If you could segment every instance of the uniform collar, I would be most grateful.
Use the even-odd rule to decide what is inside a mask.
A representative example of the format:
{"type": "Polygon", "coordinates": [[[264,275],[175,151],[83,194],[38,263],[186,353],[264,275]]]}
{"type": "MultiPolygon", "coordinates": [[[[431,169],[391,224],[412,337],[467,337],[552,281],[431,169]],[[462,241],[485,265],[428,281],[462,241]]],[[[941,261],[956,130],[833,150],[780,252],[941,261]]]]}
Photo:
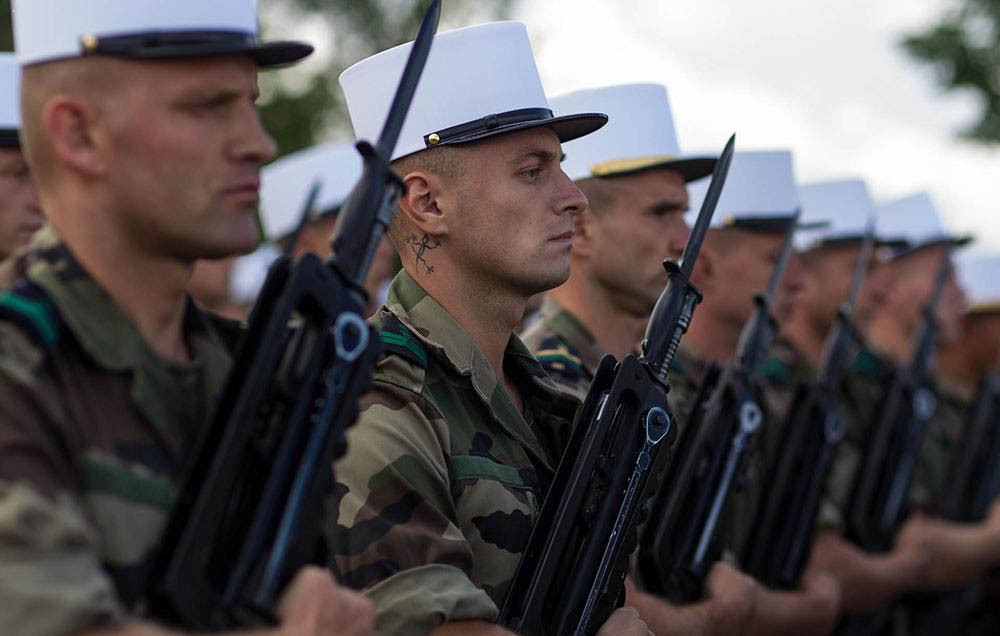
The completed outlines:
{"type": "MultiPolygon", "coordinates": [[[[184,363],[166,359],[155,353],[142,336],[133,322],[78,262],[68,247],[51,226],[47,226],[36,234],[28,251],[24,254],[23,273],[26,278],[43,288],[58,311],[61,319],[85,353],[100,367],[112,371],[132,372],[131,394],[137,406],[162,434],[175,435],[173,406],[162,397],[164,383],[170,384],[168,376],[174,373],[203,372],[201,385],[213,391],[222,387],[231,359],[225,345],[205,314],[188,297],[184,320],[184,332],[193,353],[193,362],[184,363]]],[[[214,404],[216,395],[206,395],[207,404],[214,404]]]]}
{"type": "MultiPolygon", "coordinates": [[[[445,362],[459,374],[470,377],[475,390],[485,402],[490,402],[499,382],[489,363],[469,334],[448,311],[426,292],[405,270],[401,270],[390,285],[385,305],[386,309],[394,315],[440,360],[445,362]]],[[[552,394],[563,394],[556,384],[547,378],[541,366],[520,339],[512,333],[505,352],[505,364],[513,364],[531,377],[535,386],[552,394]]]]}

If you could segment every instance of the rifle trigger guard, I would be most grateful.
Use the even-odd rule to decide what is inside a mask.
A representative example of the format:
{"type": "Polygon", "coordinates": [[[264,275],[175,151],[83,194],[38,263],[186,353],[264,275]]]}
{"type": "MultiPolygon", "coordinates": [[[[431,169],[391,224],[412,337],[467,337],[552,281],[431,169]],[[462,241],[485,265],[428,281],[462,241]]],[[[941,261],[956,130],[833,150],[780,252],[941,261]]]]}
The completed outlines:
{"type": "Polygon", "coordinates": [[[343,312],[338,317],[332,329],[333,333],[337,356],[347,362],[354,362],[367,347],[369,339],[369,329],[364,320],[356,312],[343,312]]]}
{"type": "Polygon", "coordinates": [[[752,400],[747,400],[740,406],[740,431],[744,434],[752,434],[758,429],[762,421],[762,413],[760,407],[752,400]]]}

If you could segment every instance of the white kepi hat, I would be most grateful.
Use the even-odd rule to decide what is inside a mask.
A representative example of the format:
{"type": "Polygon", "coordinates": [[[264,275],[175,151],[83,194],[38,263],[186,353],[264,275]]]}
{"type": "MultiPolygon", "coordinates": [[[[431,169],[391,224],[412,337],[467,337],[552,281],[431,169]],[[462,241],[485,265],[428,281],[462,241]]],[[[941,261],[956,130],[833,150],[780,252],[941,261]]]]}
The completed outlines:
{"type": "Polygon", "coordinates": [[[663,85],[649,83],[638,83],[575,91],[554,97],[549,100],[555,116],[592,111],[606,113],[610,119],[607,126],[594,133],[567,143],[564,147],[566,157],[561,168],[573,181],[595,177],[609,177],[625,175],[656,168],[667,168],[677,171],[688,181],[707,176],[714,168],[717,158],[709,156],[686,157],[681,154],[674,126],[667,90],[663,85]]]}
{"type": "Polygon", "coordinates": [[[956,271],[959,283],[966,295],[968,301],[970,313],[1000,313],[1000,255],[978,256],[971,256],[961,255],[956,258],[956,271]]]}
{"type": "Polygon", "coordinates": [[[247,54],[262,68],[292,62],[307,56],[313,50],[309,44],[287,41],[263,43],[258,40],[256,0],[13,0],[13,20],[17,59],[22,66],[38,63],[97,54],[140,59],[154,59],[232,54],[247,54]]]}
{"type": "Polygon", "coordinates": [[[313,183],[319,181],[320,187],[314,207],[309,213],[326,214],[334,211],[341,206],[360,177],[363,169],[361,155],[350,141],[317,145],[288,155],[263,168],[261,172],[261,194],[260,217],[266,240],[276,241],[294,232],[302,221],[302,206],[313,183]]]}
{"type": "Polygon", "coordinates": [[[894,255],[901,256],[926,246],[942,243],[949,243],[959,247],[972,241],[972,236],[961,236],[950,233],[945,227],[937,208],[928,193],[920,192],[881,204],[877,208],[877,236],[895,240],[905,244],[904,248],[894,255]]]}
{"type": "Polygon", "coordinates": [[[19,147],[20,111],[19,101],[20,87],[20,69],[16,62],[14,54],[8,53],[0,53],[0,147],[7,148],[14,148],[19,147]]]}
{"type": "Polygon", "coordinates": [[[796,237],[796,247],[799,251],[844,242],[852,241],[861,242],[867,234],[869,224],[874,214],[875,206],[863,179],[853,178],[810,183],[799,187],[799,197],[802,208],[799,224],[807,224],[818,221],[828,222],[825,227],[798,233],[796,237]]]}
{"type": "MultiPolygon", "coordinates": [[[[795,219],[800,207],[800,202],[794,172],[791,152],[787,150],[767,151],[739,151],[734,153],[730,169],[711,223],[714,228],[729,227],[781,231],[786,231],[795,219]]],[[[706,194],[710,180],[705,178],[691,184],[689,188],[691,215],[697,215],[706,194]]]]}
{"type": "MultiPolygon", "coordinates": [[[[391,160],[433,147],[474,141],[500,134],[541,126],[550,127],[563,142],[588,134],[601,127],[608,120],[605,115],[594,113],[572,114],[554,117],[544,93],[536,67],[525,26],[518,22],[499,22],[466,27],[436,35],[391,160]]],[[[361,61],[344,71],[340,78],[356,137],[374,142],[378,139],[413,42],[381,52],[361,61]]]]}

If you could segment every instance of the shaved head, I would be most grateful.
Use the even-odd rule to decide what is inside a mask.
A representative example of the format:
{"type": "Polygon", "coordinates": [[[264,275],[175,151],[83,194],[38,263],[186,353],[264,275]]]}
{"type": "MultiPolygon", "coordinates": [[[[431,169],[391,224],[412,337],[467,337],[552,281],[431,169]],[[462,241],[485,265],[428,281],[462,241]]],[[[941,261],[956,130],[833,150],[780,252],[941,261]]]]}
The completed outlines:
{"type": "Polygon", "coordinates": [[[51,142],[42,131],[42,120],[44,109],[53,99],[60,98],[70,99],[78,103],[92,120],[104,117],[112,110],[110,106],[119,95],[126,83],[121,81],[122,74],[133,70],[128,64],[116,59],[103,57],[90,57],[85,59],[73,59],[34,65],[24,68],[22,76],[21,105],[22,119],[21,142],[26,157],[32,167],[33,175],[40,185],[48,183],[53,176],[54,158],[51,142]]]}

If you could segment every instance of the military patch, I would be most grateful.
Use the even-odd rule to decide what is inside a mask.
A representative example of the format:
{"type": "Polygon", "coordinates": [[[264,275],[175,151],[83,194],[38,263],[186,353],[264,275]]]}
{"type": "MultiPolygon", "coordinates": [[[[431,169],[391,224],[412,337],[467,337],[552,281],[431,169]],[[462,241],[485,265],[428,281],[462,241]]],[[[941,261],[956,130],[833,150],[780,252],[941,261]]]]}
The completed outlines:
{"type": "Polygon", "coordinates": [[[864,375],[871,378],[878,378],[882,373],[882,363],[874,353],[868,349],[862,349],[856,356],[850,367],[851,371],[864,375]]]}
{"type": "Polygon", "coordinates": [[[43,288],[33,283],[22,280],[8,291],[0,295],[0,320],[5,320],[18,326],[36,342],[46,348],[51,348],[57,344],[63,329],[63,323],[56,309],[43,288]]]}
{"type": "Polygon", "coordinates": [[[390,313],[385,316],[380,333],[384,353],[389,353],[397,355],[418,365],[423,368],[427,367],[428,360],[427,354],[422,345],[414,336],[410,330],[395,316],[390,313]]]}
{"type": "Polygon", "coordinates": [[[775,356],[770,356],[761,367],[761,373],[764,378],[774,383],[782,385],[788,385],[792,380],[792,374],[791,367],[783,360],[775,356]]]}
{"type": "Polygon", "coordinates": [[[575,379],[585,376],[581,358],[573,353],[559,338],[553,337],[544,340],[539,344],[539,348],[535,353],[535,357],[541,365],[544,371],[550,375],[564,378],[575,379]]]}

